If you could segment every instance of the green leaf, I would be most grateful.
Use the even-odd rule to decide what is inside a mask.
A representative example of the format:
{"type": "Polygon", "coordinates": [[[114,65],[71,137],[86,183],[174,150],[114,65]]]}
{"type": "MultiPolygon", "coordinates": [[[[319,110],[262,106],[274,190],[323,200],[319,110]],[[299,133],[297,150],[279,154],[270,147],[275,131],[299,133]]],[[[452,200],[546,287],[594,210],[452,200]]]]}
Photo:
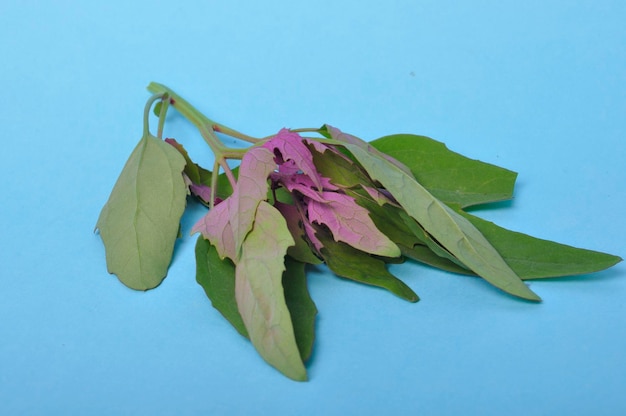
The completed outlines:
{"type": "Polygon", "coordinates": [[[288,256],[285,259],[286,270],[283,275],[282,282],[284,290],[286,303],[290,313],[297,344],[302,360],[304,361],[308,360],[311,354],[315,337],[315,322],[317,309],[309,294],[305,270],[305,264],[295,260],[288,256]]]}
{"type": "Polygon", "coordinates": [[[313,225],[316,229],[316,237],[324,244],[320,251],[329,269],[339,276],[362,283],[383,288],[408,301],[415,302],[419,300],[418,295],[408,286],[389,272],[385,266],[384,261],[354,248],[347,244],[341,242],[337,242],[326,232],[319,226],[313,225]]]}
{"type": "Polygon", "coordinates": [[[207,240],[199,235],[195,248],[196,262],[196,280],[203,288],[207,296],[211,301],[213,307],[219,311],[235,328],[244,337],[248,338],[248,334],[236,304],[235,293],[235,265],[228,259],[221,259],[215,247],[207,240]]]}
{"type": "Polygon", "coordinates": [[[410,247],[399,245],[404,256],[411,259],[442,270],[455,273],[475,276],[475,273],[446,258],[440,256],[436,254],[427,246],[419,244],[412,247],[410,247]]]}
{"type": "Polygon", "coordinates": [[[367,176],[360,168],[345,157],[331,150],[327,150],[323,153],[318,152],[310,146],[313,157],[313,161],[319,173],[324,177],[329,178],[331,183],[342,188],[351,188],[359,186],[363,184],[369,184],[370,180],[367,176]]]}
{"type": "Polygon", "coordinates": [[[185,208],[187,190],[182,174],[186,161],[173,147],[151,135],[145,134],[131,154],[118,179],[107,202],[101,212],[96,226],[99,230],[105,246],[108,272],[116,274],[121,282],[133,289],[146,290],[158,286],[167,274],[179,228],[179,222],[185,208]]]}
{"type": "Polygon", "coordinates": [[[480,232],[466,219],[429,193],[421,184],[391,163],[384,159],[373,155],[357,146],[344,144],[374,180],[378,180],[394,197],[405,210],[412,217],[437,241],[465,265],[492,284],[510,294],[529,300],[540,301],[539,297],[531,291],[506,263],[495,249],[480,232]]]}
{"type": "MultiPolygon", "coordinates": [[[[408,230],[411,230],[418,239],[430,249],[433,253],[441,258],[449,261],[466,270],[469,268],[465,265],[448,250],[432,237],[424,228],[405,212],[400,212],[398,215],[404,222],[408,230]]],[[[446,264],[446,262],[442,262],[441,264],[446,264]]]]}
{"type": "Polygon", "coordinates": [[[534,279],[576,275],[592,273],[606,269],[622,261],[620,257],[600,252],[578,248],[550,241],[537,238],[524,234],[505,229],[493,223],[459,210],[457,211],[466,218],[484,234],[516,273],[523,279],[534,279]]]}
{"type": "Polygon", "coordinates": [[[444,202],[458,204],[462,207],[510,199],[512,195],[517,173],[494,165],[471,159],[449,150],[444,144],[427,137],[407,134],[398,134],[385,137],[372,141],[371,145],[382,152],[391,156],[408,166],[419,183],[426,188],[436,197],[444,202]]]}
{"type": "Polygon", "coordinates": [[[285,269],[284,260],[287,248],[294,243],[284,219],[277,210],[265,201],[261,201],[258,205],[253,226],[243,241],[241,248],[241,255],[236,267],[236,299],[238,308],[253,345],[265,360],[288,377],[298,381],[305,381],[307,376],[296,341],[291,316],[286,304],[282,283],[282,276],[285,269]]]}

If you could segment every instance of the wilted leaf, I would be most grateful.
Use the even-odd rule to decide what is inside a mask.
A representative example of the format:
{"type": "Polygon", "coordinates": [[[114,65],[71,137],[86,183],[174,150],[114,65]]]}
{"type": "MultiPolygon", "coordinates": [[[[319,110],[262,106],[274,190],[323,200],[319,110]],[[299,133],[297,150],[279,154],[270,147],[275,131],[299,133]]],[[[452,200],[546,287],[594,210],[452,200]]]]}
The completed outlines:
{"type": "Polygon", "coordinates": [[[300,381],[306,380],[306,373],[295,338],[292,321],[285,301],[282,283],[282,276],[285,269],[284,258],[288,247],[294,243],[284,219],[277,210],[263,200],[258,205],[253,227],[244,240],[241,249],[241,257],[236,266],[236,297],[237,305],[251,341],[259,353],[267,362],[292,379],[300,381]]]}
{"type": "Polygon", "coordinates": [[[512,195],[517,173],[508,170],[494,165],[471,159],[449,150],[444,144],[424,136],[405,134],[398,134],[385,137],[372,141],[371,145],[382,152],[391,156],[408,166],[417,180],[436,197],[444,202],[458,204],[463,207],[510,199],[512,195]]]}
{"type": "Polygon", "coordinates": [[[146,133],[130,156],[119,177],[106,204],[102,210],[96,226],[99,230],[105,246],[108,271],[117,275],[120,281],[131,288],[141,290],[153,288],[160,284],[166,275],[179,229],[179,222],[186,204],[186,187],[182,174],[186,160],[170,145],[146,133]]]}

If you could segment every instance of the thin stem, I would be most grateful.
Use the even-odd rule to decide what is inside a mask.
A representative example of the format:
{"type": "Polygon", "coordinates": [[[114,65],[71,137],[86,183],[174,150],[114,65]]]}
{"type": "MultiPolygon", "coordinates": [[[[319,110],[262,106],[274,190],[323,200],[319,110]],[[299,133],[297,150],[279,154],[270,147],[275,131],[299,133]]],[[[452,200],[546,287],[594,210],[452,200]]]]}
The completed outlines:
{"type": "Polygon", "coordinates": [[[220,160],[220,164],[222,167],[229,181],[232,188],[234,189],[236,186],[236,180],[232,172],[225,159],[220,160]]]}
{"type": "Polygon", "coordinates": [[[149,134],[150,130],[149,127],[149,123],[150,111],[154,102],[162,98],[164,94],[162,93],[157,93],[153,95],[147,100],[147,101],[144,108],[144,114],[143,125],[144,135],[149,134]]]}
{"type": "Polygon", "coordinates": [[[210,194],[209,209],[213,209],[215,203],[217,186],[219,173],[219,167],[220,169],[219,161],[216,159],[214,162],[212,175],[211,178],[211,185],[210,194]]]}
{"type": "Polygon", "coordinates": [[[290,129],[290,131],[298,133],[307,132],[318,132],[321,130],[318,128],[300,128],[296,129],[290,129]]]}
{"type": "Polygon", "coordinates": [[[167,93],[164,93],[161,99],[161,106],[159,114],[159,120],[157,133],[157,137],[160,139],[164,138],[163,137],[163,132],[165,120],[170,101],[167,93]]]}

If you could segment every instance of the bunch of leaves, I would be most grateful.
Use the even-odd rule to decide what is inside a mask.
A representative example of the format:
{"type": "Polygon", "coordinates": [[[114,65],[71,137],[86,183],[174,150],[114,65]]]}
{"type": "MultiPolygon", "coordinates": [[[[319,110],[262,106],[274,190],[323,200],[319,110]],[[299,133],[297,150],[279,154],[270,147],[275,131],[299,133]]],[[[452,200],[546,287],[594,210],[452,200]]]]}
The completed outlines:
{"type": "Polygon", "coordinates": [[[108,270],[133,289],[145,290],[157,287],[166,275],[188,196],[195,197],[210,208],[191,230],[199,234],[196,245],[196,278],[217,310],[250,342],[267,362],[293,380],[307,380],[305,364],[312,351],[317,310],[307,290],[306,272],[308,265],[324,264],[337,276],[381,288],[411,302],[418,301],[418,295],[405,283],[390,273],[386,265],[410,259],[451,272],[477,276],[510,295],[534,302],[541,299],[525,284],[526,280],[595,272],[613,266],[622,259],[617,256],[555,243],[505,229],[468,213],[467,207],[511,199],[517,173],[459,155],[441,143],[426,137],[406,134],[387,136],[368,143],[328,125],[318,129],[283,130],[264,139],[256,139],[209,120],[167,87],[153,83],[148,88],[155,93],[145,108],[143,137],[131,155],[96,223],[105,244],[108,270]],[[196,125],[216,156],[212,171],[193,163],[183,146],[173,139],[161,140],[165,114],[171,104],[196,125]],[[248,149],[229,149],[218,139],[218,131],[252,143],[248,149]],[[152,137],[147,126],[149,107],[158,99],[159,133],[152,137]],[[231,170],[225,160],[241,159],[238,169],[231,170]],[[304,137],[299,133],[315,133],[314,137],[304,137]]]}

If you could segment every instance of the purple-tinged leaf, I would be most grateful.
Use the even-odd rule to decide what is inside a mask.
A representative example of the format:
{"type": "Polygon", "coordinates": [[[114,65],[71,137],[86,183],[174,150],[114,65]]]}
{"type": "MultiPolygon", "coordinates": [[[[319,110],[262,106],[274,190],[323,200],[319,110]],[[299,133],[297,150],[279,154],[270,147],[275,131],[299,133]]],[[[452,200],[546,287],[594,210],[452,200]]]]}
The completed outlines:
{"type": "MultiPolygon", "coordinates": [[[[314,200],[321,202],[324,202],[325,200],[322,195],[319,191],[313,189],[314,185],[312,181],[306,176],[301,174],[298,174],[287,177],[283,177],[277,180],[281,184],[290,192],[296,191],[308,198],[314,200]]],[[[272,173],[272,179],[275,180],[276,176],[272,173]]],[[[321,179],[326,180],[326,177],[321,179]]],[[[333,185],[332,189],[333,188],[337,189],[333,185]]]]}
{"type": "Polygon", "coordinates": [[[200,232],[202,236],[211,242],[216,248],[221,259],[228,258],[236,262],[237,257],[237,251],[235,245],[234,235],[230,221],[230,207],[229,198],[223,202],[215,206],[196,223],[192,229],[192,233],[200,232]]]}
{"type": "Polygon", "coordinates": [[[288,247],[294,243],[283,216],[267,202],[263,201],[258,204],[253,226],[241,245],[241,256],[235,270],[235,292],[238,308],[253,345],[266,361],[290,378],[300,381],[306,380],[307,376],[296,341],[290,313],[286,304],[282,282],[282,276],[285,269],[284,259],[288,247]]]}
{"type": "Polygon", "coordinates": [[[313,224],[307,220],[303,222],[303,227],[306,235],[308,239],[311,243],[317,252],[319,254],[324,245],[316,236],[316,230],[313,224]]]}
{"type": "Polygon", "coordinates": [[[189,187],[191,194],[201,199],[204,203],[209,203],[211,198],[211,187],[203,184],[199,184],[191,183],[189,187]]]}
{"type": "Polygon", "coordinates": [[[211,210],[192,227],[192,232],[200,232],[216,246],[221,257],[230,257],[237,264],[240,253],[241,246],[247,234],[252,228],[257,207],[259,203],[267,198],[268,186],[267,179],[276,166],[273,155],[268,149],[257,147],[248,151],[243,158],[239,170],[238,181],[232,195],[211,210]]]}
{"type": "Polygon", "coordinates": [[[304,140],[307,144],[313,147],[313,149],[319,153],[324,153],[329,150],[333,152],[338,153],[335,149],[335,148],[320,142],[316,140],[308,138],[304,140]]]}
{"type": "Polygon", "coordinates": [[[393,257],[401,256],[400,249],[384,234],[378,230],[369,216],[368,211],[357,204],[353,198],[345,194],[334,192],[321,192],[325,202],[320,202],[313,200],[308,201],[307,210],[309,220],[318,224],[327,226],[333,235],[335,240],[344,242],[362,251],[382,256],[393,257]]]}
{"type": "Polygon", "coordinates": [[[399,207],[399,206],[392,196],[386,189],[382,188],[374,188],[366,185],[362,185],[362,187],[368,194],[377,204],[381,206],[387,204],[395,206],[395,207],[399,207]]]}
{"type": "Polygon", "coordinates": [[[291,168],[295,167],[311,179],[319,191],[323,188],[321,179],[313,162],[312,156],[310,151],[303,141],[303,138],[298,134],[287,129],[281,129],[278,134],[263,144],[263,147],[268,149],[274,153],[278,152],[281,159],[278,164],[287,164],[287,168],[291,168]],[[288,162],[292,162],[290,165],[288,162]]]}

